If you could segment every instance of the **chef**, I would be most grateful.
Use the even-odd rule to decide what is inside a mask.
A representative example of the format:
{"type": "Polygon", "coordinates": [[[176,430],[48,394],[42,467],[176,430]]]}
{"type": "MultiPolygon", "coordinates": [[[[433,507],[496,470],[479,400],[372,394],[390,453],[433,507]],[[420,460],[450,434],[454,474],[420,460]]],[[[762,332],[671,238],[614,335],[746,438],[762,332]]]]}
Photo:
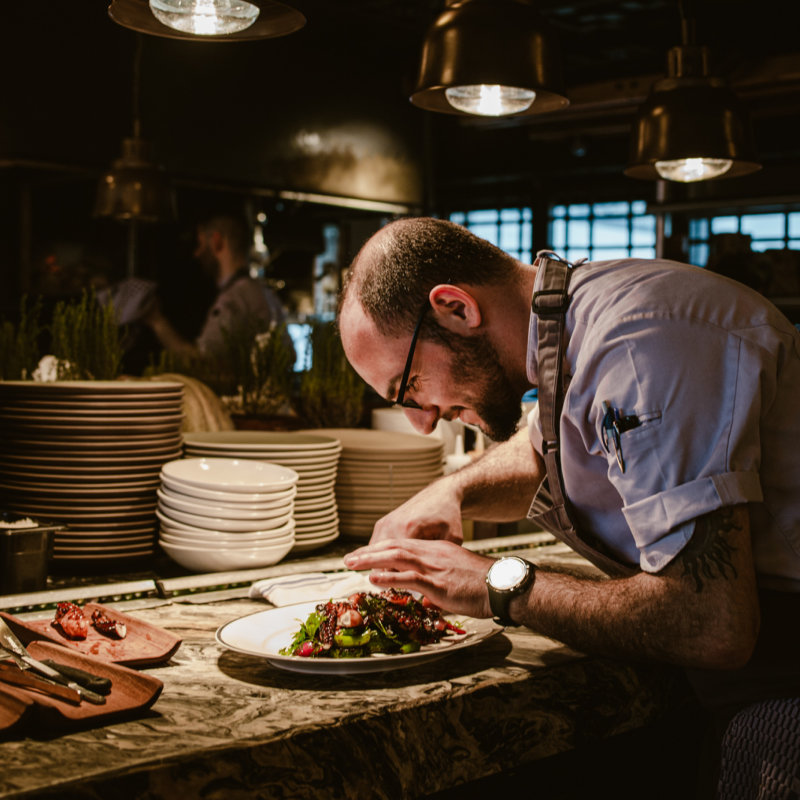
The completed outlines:
{"type": "Polygon", "coordinates": [[[370,571],[373,585],[418,590],[449,611],[528,627],[587,653],[663,661],[686,668],[702,700],[725,720],[751,702],[785,698],[800,711],[800,636],[788,636],[800,615],[800,334],[783,315],[754,290],[706,270],[669,261],[625,259],[572,266],[547,253],[528,266],[456,225],[440,219],[402,219],[381,229],[363,247],[352,264],[340,303],[339,327],[350,364],[388,401],[400,404],[417,430],[430,434],[440,419],[457,419],[479,427],[498,444],[473,464],[436,482],[377,523],[371,542],[345,557],[349,568],[370,571]],[[462,515],[473,520],[512,521],[531,516],[603,570],[609,580],[580,577],[514,557],[493,560],[460,547],[462,515]],[[519,433],[520,397],[535,386],[540,401],[519,433]]]}

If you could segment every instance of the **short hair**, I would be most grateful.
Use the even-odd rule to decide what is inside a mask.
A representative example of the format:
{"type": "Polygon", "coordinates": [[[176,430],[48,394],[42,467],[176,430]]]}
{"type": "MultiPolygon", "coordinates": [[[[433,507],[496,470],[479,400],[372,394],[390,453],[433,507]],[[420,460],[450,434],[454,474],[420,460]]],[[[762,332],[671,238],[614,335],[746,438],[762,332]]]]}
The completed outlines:
{"type": "Polygon", "coordinates": [[[233,215],[224,214],[211,217],[199,224],[199,229],[205,233],[216,231],[228,240],[229,246],[234,255],[243,258],[248,258],[252,245],[252,233],[244,219],[233,215]]]}
{"type": "MultiPolygon", "coordinates": [[[[411,329],[431,289],[441,283],[480,285],[502,284],[515,279],[517,262],[514,258],[489,242],[477,236],[464,227],[449,221],[426,217],[400,219],[384,227],[367,241],[356,256],[346,277],[339,304],[340,311],[347,297],[354,293],[361,306],[383,335],[398,335],[411,329]]],[[[433,327],[427,323],[422,330],[433,327]]]]}

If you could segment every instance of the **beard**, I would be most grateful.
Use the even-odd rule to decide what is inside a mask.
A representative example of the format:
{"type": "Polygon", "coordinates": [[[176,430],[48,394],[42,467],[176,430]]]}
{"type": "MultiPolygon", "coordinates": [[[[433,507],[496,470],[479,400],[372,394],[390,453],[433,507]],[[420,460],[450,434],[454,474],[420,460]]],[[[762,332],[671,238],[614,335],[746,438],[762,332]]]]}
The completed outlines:
{"type": "Polygon", "coordinates": [[[485,334],[464,337],[442,330],[441,340],[455,356],[450,371],[450,377],[454,382],[465,386],[470,404],[484,423],[480,427],[484,434],[494,441],[506,441],[516,433],[522,412],[521,402],[523,392],[515,385],[501,364],[497,350],[485,334]]]}

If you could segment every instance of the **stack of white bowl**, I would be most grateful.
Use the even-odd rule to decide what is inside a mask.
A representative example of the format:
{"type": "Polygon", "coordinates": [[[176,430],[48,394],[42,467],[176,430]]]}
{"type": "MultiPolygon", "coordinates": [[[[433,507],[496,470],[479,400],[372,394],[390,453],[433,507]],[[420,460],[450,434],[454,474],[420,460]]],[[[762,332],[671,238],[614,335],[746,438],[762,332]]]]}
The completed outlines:
{"type": "Polygon", "coordinates": [[[335,541],[339,537],[338,517],[334,487],[342,445],[335,437],[320,435],[315,431],[300,432],[239,430],[220,432],[194,432],[184,434],[185,456],[223,457],[258,460],[290,468],[298,474],[297,493],[294,512],[295,524],[295,542],[293,553],[315,550],[335,541]]]}
{"type": "Polygon", "coordinates": [[[335,488],[340,530],[343,535],[357,539],[370,539],[376,522],[443,474],[444,442],[439,438],[399,432],[354,428],[318,429],[317,434],[338,438],[342,445],[342,449],[335,488]]]}
{"type": "Polygon", "coordinates": [[[187,458],[166,462],[161,471],[161,485],[158,492],[159,545],[170,558],[190,570],[204,572],[256,568],[277,563],[291,551],[295,542],[294,499],[296,495],[297,473],[285,467],[256,461],[221,458],[187,458]]]}

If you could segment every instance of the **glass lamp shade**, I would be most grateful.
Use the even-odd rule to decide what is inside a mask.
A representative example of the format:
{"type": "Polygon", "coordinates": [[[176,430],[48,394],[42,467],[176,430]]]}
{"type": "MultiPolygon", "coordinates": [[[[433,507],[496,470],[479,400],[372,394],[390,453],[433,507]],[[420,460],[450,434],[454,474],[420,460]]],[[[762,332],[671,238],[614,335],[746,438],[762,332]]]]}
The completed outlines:
{"type": "Polygon", "coordinates": [[[151,10],[156,18],[165,25],[179,31],[204,36],[236,33],[245,30],[255,22],[259,14],[258,6],[244,0],[148,0],[151,10]]]}
{"type": "Polygon", "coordinates": [[[174,195],[165,171],[150,160],[150,143],[136,137],[123,139],[123,155],[114,162],[111,169],[99,179],[94,216],[109,217],[120,220],[136,220],[144,222],[164,222],[174,218],[174,195]]]}
{"type": "Polygon", "coordinates": [[[278,37],[290,34],[302,28],[306,22],[305,16],[295,9],[275,0],[111,0],[108,10],[109,17],[118,24],[141,33],[168,38],[199,41],[245,41],[278,37]]]}
{"type": "Polygon", "coordinates": [[[687,182],[740,176],[760,170],[748,116],[736,94],[720,78],[679,74],[656,82],[638,113],[633,126],[629,164],[624,173],[630,177],[653,180],[663,179],[687,182]]]}
{"type": "Polygon", "coordinates": [[[722,176],[729,171],[734,162],[730,159],[698,158],[685,158],[673,160],[656,161],[654,167],[662,179],[687,183],[717,178],[722,176]]]}
{"type": "Polygon", "coordinates": [[[410,99],[413,104],[423,109],[445,113],[466,115],[516,116],[553,110],[569,104],[563,93],[560,56],[555,36],[529,0],[448,0],[446,7],[428,30],[423,46],[417,85],[410,99]]]}
{"type": "Polygon", "coordinates": [[[535,99],[536,93],[532,90],[496,85],[482,85],[475,86],[462,86],[450,87],[445,90],[445,95],[449,103],[457,110],[469,114],[485,116],[502,116],[524,112],[529,108],[535,99]]]}

